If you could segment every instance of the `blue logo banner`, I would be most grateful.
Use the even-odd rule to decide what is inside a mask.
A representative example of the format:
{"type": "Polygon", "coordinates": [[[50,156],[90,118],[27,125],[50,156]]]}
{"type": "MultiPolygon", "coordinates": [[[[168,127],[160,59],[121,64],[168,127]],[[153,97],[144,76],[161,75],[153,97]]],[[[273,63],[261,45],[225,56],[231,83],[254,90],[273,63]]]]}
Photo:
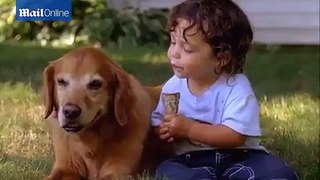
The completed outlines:
{"type": "Polygon", "coordinates": [[[35,20],[44,21],[70,21],[72,18],[72,4],[71,0],[16,0],[16,20],[25,21],[37,21],[35,20]]]}

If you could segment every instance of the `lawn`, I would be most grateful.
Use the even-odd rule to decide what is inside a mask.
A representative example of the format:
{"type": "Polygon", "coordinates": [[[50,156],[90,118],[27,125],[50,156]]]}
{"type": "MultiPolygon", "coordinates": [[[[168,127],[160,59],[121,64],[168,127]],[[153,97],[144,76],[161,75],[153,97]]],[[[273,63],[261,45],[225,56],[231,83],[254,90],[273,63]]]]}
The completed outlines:
{"type": "MultiPolygon", "coordinates": [[[[275,46],[269,47],[255,46],[249,55],[245,70],[259,98],[261,109],[261,118],[264,133],[263,142],[267,148],[284,159],[297,170],[301,179],[306,180],[316,179],[320,177],[319,168],[319,102],[319,47],[279,47],[275,46]]],[[[50,138],[43,117],[44,113],[38,93],[41,82],[41,72],[48,62],[57,58],[72,48],[60,48],[42,47],[25,44],[0,44],[0,179],[41,179],[49,172],[52,165],[52,148],[50,144],[50,138]]],[[[107,49],[108,53],[129,72],[135,75],[143,84],[154,85],[162,82],[172,75],[166,61],[165,48],[150,48],[142,47],[122,50],[116,49],[107,49]]]]}

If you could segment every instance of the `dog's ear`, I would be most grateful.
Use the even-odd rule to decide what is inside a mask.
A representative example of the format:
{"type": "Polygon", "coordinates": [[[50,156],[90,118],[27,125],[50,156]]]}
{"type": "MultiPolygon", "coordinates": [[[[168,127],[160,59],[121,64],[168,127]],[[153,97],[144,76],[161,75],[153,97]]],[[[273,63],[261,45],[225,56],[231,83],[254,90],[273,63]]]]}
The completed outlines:
{"type": "Polygon", "coordinates": [[[130,114],[134,105],[135,100],[134,97],[132,90],[130,87],[130,83],[129,76],[128,76],[122,72],[118,72],[116,73],[115,74],[115,83],[114,96],[115,94],[114,101],[114,105],[115,117],[120,126],[123,126],[127,124],[130,114]]]}
{"type": "Polygon", "coordinates": [[[54,91],[54,69],[55,69],[53,64],[50,64],[44,69],[43,74],[43,86],[42,88],[43,98],[46,110],[45,111],[45,119],[47,119],[50,115],[54,109],[56,105],[55,106],[54,91]]]}

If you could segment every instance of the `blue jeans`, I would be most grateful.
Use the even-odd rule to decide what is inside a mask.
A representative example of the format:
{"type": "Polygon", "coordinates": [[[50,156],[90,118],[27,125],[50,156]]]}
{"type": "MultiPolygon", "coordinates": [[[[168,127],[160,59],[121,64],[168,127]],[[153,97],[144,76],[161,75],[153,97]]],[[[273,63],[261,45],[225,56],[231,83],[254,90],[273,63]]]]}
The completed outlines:
{"type": "Polygon", "coordinates": [[[176,156],[173,158],[162,162],[156,170],[155,177],[156,179],[179,180],[213,180],[217,179],[222,180],[226,179],[239,180],[272,180],[270,179],[279,180],[297,180],[298,178],[295,172],[282,161],[279,158],[264,151],[256,150],[247,150],[232,149],[228,150],[211,150],[195,151],[176,156]]]}

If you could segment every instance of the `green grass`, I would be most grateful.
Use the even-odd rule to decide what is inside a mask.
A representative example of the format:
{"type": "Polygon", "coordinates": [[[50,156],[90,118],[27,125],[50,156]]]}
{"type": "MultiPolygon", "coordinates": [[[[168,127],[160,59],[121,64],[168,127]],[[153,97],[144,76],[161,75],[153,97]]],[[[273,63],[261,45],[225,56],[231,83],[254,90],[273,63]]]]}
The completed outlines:
{"type": "MultiPolygon", "coordinates": [[[[274,48],[254,47],[248,57],[248,61],[245,69],[260,100],[262,123],[264,134],[263,141],[267,148],[284,159],[297,170],[300,177],[305,180],[316,179],[320,176],[318,169],[319,163],[319,98],[319,47],[278,47],[274,48]]],[[[52,165],[52,148],[50,144],[50,138],[43,119],[43,109],[38,93],[38,89],[41,84],[41,73],[47,62],[55,59],[71,49],[65,48],[58,49],[47,47],[41,47],[24,44],[10,44],[0,44],[0,179],[40,179],[49,172],[52,165]]],[[[171,76],[171,72],[166,62],[165,48],[132,48],[123,50],[108,49],[109,54],[116,60],[123,65],[126,70],[136,75],[143,84],[153,85],[161,83],[171,76]]]]}

